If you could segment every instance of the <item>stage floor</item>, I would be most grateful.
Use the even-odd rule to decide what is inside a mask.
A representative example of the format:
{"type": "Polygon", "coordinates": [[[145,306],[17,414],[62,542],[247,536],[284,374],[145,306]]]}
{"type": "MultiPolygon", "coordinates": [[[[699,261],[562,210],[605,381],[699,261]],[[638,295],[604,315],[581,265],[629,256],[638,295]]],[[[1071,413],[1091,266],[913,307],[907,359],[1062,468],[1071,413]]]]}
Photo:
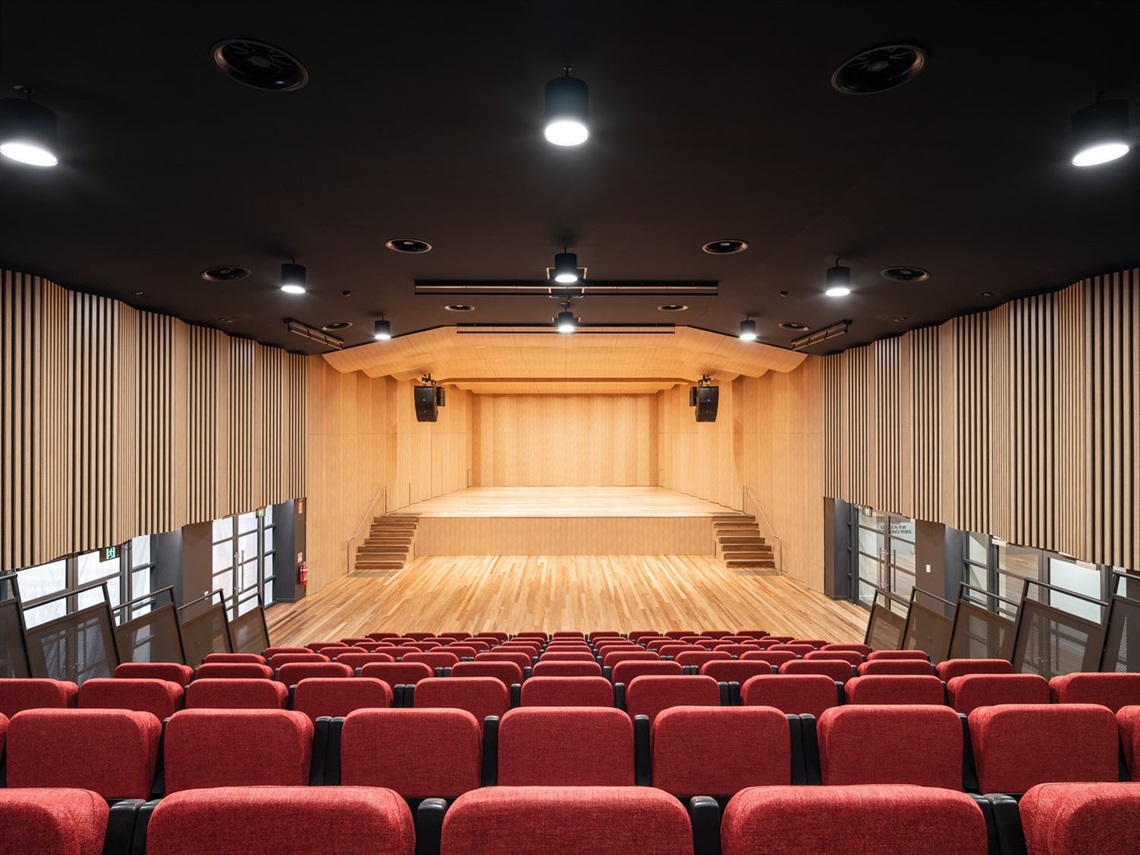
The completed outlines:
{"type": "Polygon", "coordinates": [[[480,487],[456,491],[401,508],[398,513],[418,514],[423,518],[472,518],[647,517],[708,517],[719,514],[734,513],[733,509],[678,492],[658,487],[480,487]]]}

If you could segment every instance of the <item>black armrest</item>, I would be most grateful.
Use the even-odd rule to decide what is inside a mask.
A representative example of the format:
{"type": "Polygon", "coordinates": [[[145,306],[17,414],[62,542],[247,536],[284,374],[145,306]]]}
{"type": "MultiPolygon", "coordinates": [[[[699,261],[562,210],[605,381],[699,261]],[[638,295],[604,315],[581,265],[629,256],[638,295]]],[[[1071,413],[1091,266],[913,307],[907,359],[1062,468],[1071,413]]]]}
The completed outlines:
{"type": "Polygon", "coordinates": [[[1027,847],[1022,826],[1017,799],[1005,794],[988,794],[982,797],[991,804],[995,829],[1002,855],[1027,855],[1027,847]]]}
{"type": "Polygon", "coordinates": [[[521,684],[515,683],[510,685],[510,705],[512,709],[521,706],[521,684]]]}
{"type": "Polygon", "coordinates": [[[978,782],[975,759],[973,754],[971,734],[969,728],[967,715],[959,713],[963,734],[963,789],[968,793],[978,793],[978,782]]]}
{"type": "Polygon", "coordinates": [[[309,786],[319,786],[325,784],[325,764],[328,751],[329,729],[332,719],[326,715],[317,718],[314,723],[309,782],[309,786]]]}
{"type": "Polygon", "coordinates": [[[441,835],[444,816],[448,806],[446,800],[438,798],[429,798],[421,801],[415,812],[415,855],[439,855],[441,847],[441,835]]]}
{"type": "Polygon", "coordinates": [[[720,697],[720,706],[733,706],[728,684],[724,682],[718,682],[718,686],[720,697]]]}
{"type": "Polygon", "coordinates": [[[612,678],[612,667],[608,666],[603,666],[602,671],[602,676],[608,680],[612,678]]]}
{"type": "Polygon", "coordinates": [[[635,783],[639,786],[652,786],[652,767],[650,739],[650,721],[647,715],[637,715],[633,719],[634,736],[635,783]]]}
{"type": "Polygon", "coordinates": [[[721,855],[720,825],[721,821],[721,813],[719,804],[714,798],[706,796],[697,796],[690,799],[688,805],[693,833],[694,855],[721,855]]]}
{"type": "Polygon", "coordinates": [[[138,811],[146,803],[141,799],[123,799],[110,804],[102,855],[131,855],[138,811]]]}
{"type": "Polygon", "coordinates": [[[786,714],[789,727],[791,758],[791,785],[803,785],[807,783],[806,762],[804,751],[803,729],[800,716],[792,714],[786,714]]]}
{"type": "Polygon", "coordinates": [[[804,750],[806,784],[813,786],[821,785],[821,778],[820,759],[815,716],[805,714],[799,716],[801,727],[804,750]]]}
{"type": "Polygon", "coordinates": [[[742,706],[743,704],[740,690],[741,684],[735,681],[731,681],[727,684],[728,686],[730,701],[730,705],[735,706],[742,706]]]}
{"type": "Polygon", "coordinates": [[[494,786],[497,782],[497,760],[498,734],[500,719],[496,716],[489,716],[484,719],[482,753],[482,786],[494,786]]]}
{"type": "Polygon", "coordinates": [[[341,765],[343,726],[345,721],[345,717],[335,717],[330,720],[328,730],[328,739],[324,772],[324,784],[328,786],[339,786],[341,779],[341,765]]]}
{"type": "Polygon", "coordinates": [[[1004,855],[997,832],[992,803],[984,796],[967,793],[977,803],[982,812],[986,827],[987,837],[987,855],[1004,855]]]}
{"type": "Polygon", "coordinates": [[[415,684],[406,684],[404,687],[404,708],[414,708],[414,700],[415,684]]]}
{"type": "Polygon", "coordinates": [[[159,804],[159,800],[151,800],[142,804],[137,811],[132,846],[131,855],[146,855],[147,841],[147,833],[149,821],[155,807],[159,804]]]}
{"type": "Polygon", "coordinates": [[[529,679],[532,675],[532,666],[527,666],[523,668],[523,676],[524,680],[529,679]]]}
{"type": "Polygon", "coordinates": [[[288,686],[287,709],[290,710],[295,710],[295,702],[296,684],[288,686]]]}
{"type": "Polygon", "coordinates": [[[626,687],[624,683],[617,683],[613,685],[614,693],[614,697],[615,707],[624,711],[626,708],[626,687]]]}

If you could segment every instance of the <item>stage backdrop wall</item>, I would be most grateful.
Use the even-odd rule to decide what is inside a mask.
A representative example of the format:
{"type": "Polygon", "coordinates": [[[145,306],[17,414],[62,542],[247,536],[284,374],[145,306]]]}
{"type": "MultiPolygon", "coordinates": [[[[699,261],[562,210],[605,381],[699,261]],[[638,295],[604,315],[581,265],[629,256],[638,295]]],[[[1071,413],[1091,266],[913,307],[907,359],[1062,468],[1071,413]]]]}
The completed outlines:
{"type": "Polygon", "coordinates": [[[473,486],[655,486],[658,478],[658,410],[654,395],[473,395],[473,486]]]}

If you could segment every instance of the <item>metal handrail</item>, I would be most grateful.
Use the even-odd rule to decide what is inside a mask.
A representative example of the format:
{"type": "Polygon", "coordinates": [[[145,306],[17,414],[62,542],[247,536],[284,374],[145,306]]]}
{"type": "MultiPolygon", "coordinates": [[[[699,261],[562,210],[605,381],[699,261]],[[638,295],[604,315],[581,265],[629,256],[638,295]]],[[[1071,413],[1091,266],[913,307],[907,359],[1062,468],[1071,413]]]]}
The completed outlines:
{"type": "Polygon", "coordinates": [[[783,540],[775,530],[767,516],[755,493],[751,487],[747,485],[743,485],[742,507],[746,512],[748,498],[751,497],[753,503],[758,511],[760,516],[764,521],[774,540],[778,542],[778,552],[777,569],[782,575],[784,571],[782,557],[783,540]]]}
{"type": "Polygon", "coordinates": [[[387,502],[386,485],[381,485],[373,496],[366,509],[355,530],[346,542],[346,574],[351,572],[353,552],[352,550],[353,542],[358,538],[365,523],[373,516],[372,512],[378,498],[383,494],[382,516],[387,514],[387,502]]]}

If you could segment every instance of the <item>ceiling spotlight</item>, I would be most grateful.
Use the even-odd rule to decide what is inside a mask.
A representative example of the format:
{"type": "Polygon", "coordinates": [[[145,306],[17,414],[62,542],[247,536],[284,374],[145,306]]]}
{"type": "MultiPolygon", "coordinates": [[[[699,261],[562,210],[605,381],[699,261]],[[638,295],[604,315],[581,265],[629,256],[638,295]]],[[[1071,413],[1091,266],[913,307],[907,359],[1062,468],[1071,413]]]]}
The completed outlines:
{"type": "Polygon", "coordinates": [[[1074,113],[1072,117],[1073,151],[1072,164],[1079,167],[1099,165],[1119,158],[1128,153],[1129,122],[1128,103],[1124,98],[1105,101],[1098,101],[1074,113]]]}
{"type": "Polygon", "coordinates": [[[585,142],[589,135],[587,123],[588,113],[588,86],[581,80],[570,76],[570,67],[565,67],[565,76],[552,79],[546,84],[545,95],[545,114],[546,122],[544,134],[548,142],[560,146],[576,146],[585,142]]]}
{"type": "Polygon", "coordinates": [[[57,138],[57,121],[55,113],[46,107],[31,101],[31,88],[24,86],[15,86],[16,90],[22,93],[23,98],[9,98],[0,100],[0,153],[12,160],[32,166],[49,167],[57,165],[58,159],[55,153],[57,138]]]}
{"type": "Polygon", "coordinates": [[[280,287],[283,292],[293,295],[306,294],[306,267],[295,263],[283,263],[282,267],[280,287]]]}
{"type": "Polygon", "coordinates": [[[555,320],[556,329],[559,334],[574,334],[576,331],[577,320],[571,311],[566,310],[559,313],[555,320]]]}
{"type": "Polygon", "coordinates": [[[757,340],[757,325],[755,320],[747,319],[740,322],[739,340],[750,342],[757,340]]]}
{"type": "Polygon", "coordinates": [[[389,320],[383,319],[379,319],[374,322],[374,339],[378,341],[385,341],[391,339],[391,324],[389,320]]]}
{"type": "Polygon", "coordinates": [[[840,266],[837,258],[836,265],[832,268],[828,269],[826,275],[826,286],[825,295],[831,297],[843,297],[851,294],[850,281],[850,268],[845,266],[840,266]]]}
{"type": "Polygon", "coordinates": [[[575,253],[565,252],[555,254],[553,273],[553,277],[555,281],[561,284],[572,284],[579,281],[577,256],[575,253]]]}

